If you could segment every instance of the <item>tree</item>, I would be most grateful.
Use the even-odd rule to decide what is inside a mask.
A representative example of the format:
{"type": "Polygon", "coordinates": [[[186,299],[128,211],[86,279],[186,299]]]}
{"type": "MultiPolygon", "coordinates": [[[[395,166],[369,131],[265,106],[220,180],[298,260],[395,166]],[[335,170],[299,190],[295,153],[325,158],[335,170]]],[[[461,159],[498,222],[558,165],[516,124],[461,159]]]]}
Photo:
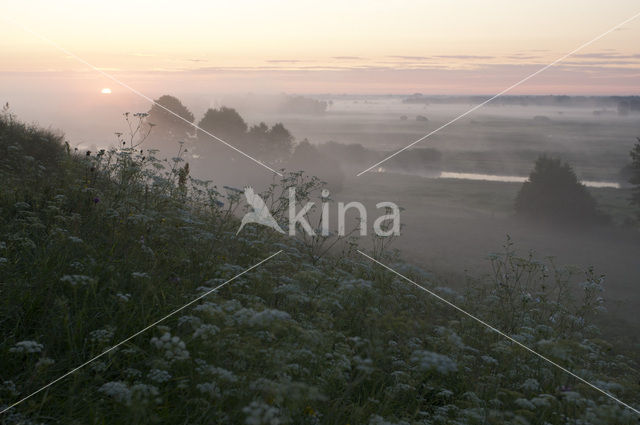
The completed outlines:
{"type": "MultiPolygon", "coordinates": [[[[216,136],[234,146],[238,146],[238,140],[244,140],[248,127],[245,121],[235,109],[222,106],[217,109],[208,109],[203,117],[198,124],[200,128],[216,136]]],[[[198,130],[198,137],[204,139],[211,137],[198,130]]]]}
{"type": "Polygon", "coordinates": [[[282,123],[277,123],[272,126],[268,133],[267,139],[269,144],[269,150],[273,152],[275,156],[281,159],[288,157],[290,155],[293,145],[294,138],[290,132],[286,129],[282,123]]]}
{"type": "Polygon", "coordinates": [[[272,163],[282,162],[290,156],[293,145],[294,138],[288,130],[280,122],[269,128],[263,121],[260,124],[252,126],[248,133],[248,150],[253,154],[265,161],[272,163]]]}
{"type": "MultiPolygon", "coordinates": [[[[632,204],[634,204],[640,208],[640,138],[637,138],[637,142],[634,146],[630,153],[632,161],[630,165],[630,175],[629,182],[634,186],[631,199],[632,204]]],[[[640,210],[638,214],[640,217],[640,210]]]]}
{"type": "Polygon", "coordinates": [[[528,180],[523,185],[517,196],[515,205],[516,215],[529,219],[566,225],[603,223],[607,221],[607,217],[598,211],[596,201],[586,187],[578,179],[574,171],[568,163],[564,163],[559,159],[541,156],[537,160],[528,180]]]}
{"type": "Polygon", "coordinates": [[[153,124],[154,128],[151,134],[152,139],[172,142],[183,141],[189,134],[193,134],[195,129],[190,123],[194,123],[194,116],[191,111],[182,104],[180,100],[173,96],[169,95],[164,95],[155,101],[148,113],[149,114],[146,120],[147,124],[153,124]]]}
{"type": "Polygon", "coordinates": [[[343,188],[344,174],[339,163],[329,157],[320,151],[306,139],[296,145],[291,156],[288,169],[293,170],[302,170],[308,175],[315,176],[328,183],[328,187],[334,193],[339,192],[343,188]]]}

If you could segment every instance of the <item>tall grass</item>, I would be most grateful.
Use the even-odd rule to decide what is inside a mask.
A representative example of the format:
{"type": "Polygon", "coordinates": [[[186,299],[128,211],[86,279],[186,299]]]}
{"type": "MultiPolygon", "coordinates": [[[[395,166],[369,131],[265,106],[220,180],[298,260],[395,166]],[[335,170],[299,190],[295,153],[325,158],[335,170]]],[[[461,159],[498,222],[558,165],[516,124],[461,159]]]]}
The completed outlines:
{"type": "MultiPolygon", "coordinates": [[[[73,152],[58,135],[22,124],[6,114],[0,121],[0,313],[0,405],[7,406],[281,248],[285,252],[193,306],[2,415],[1,423],[119,424],[145,423],[346,424],[482,424],[486,423],[579,424],[637,423],[635,414],[431,298],[357,255],[310,257],[305,244],[249,225],[236,238],[238,193],[190,178],[180,155],[166,161],[139,146],[87,153],[73,152]]],[[[640,403],[637,364],[599,333],[594,317],[603,313],[601,277],[588,272],[581,287],[564,269],[517,256],[510,245],[492,258],[495,274],[475,280],[463,294],[440,286],[436,276],[381,253],[377,254],[400,272],[486,320],[629,403],[640,403]]],[[[297,174],[280,181],[283,186],[301,183],[297,174]]]]}

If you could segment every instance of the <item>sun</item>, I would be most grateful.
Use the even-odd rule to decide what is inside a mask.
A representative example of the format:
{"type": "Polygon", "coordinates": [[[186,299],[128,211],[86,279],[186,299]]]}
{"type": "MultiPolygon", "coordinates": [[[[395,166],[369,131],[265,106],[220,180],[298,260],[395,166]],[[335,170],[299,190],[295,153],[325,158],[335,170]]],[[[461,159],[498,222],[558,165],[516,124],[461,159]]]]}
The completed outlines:
{"type": "Polygon", "coordinates": [[[113,91],[109,88],[103,88],[101,91],[102,94],[111,94],[112,92],[113,91]]]}

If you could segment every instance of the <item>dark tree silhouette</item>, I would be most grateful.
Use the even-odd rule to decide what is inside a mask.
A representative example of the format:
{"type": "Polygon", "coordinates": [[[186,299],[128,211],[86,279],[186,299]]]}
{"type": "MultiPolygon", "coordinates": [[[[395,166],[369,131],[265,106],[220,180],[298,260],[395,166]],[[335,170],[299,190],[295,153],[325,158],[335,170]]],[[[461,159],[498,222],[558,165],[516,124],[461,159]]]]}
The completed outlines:
{"type": "Polygon", "coordinates": [[[248,133],[248,149],[254,154],[258,156],[265,161],[272,163],[282,162],[290,156],[293,145],[294,138],[288,130],[280,122],[269,128],[263,121],[260,124],[252,126],[248,133]]]}
{"type": "MultiPolygon", "coordinates": [[[[207,131],[232,145],[237,146],[245,139],[245,135],[248,127],[245,121],[235,109],[222,106],[217,109],[208,109],[198,125],[202,129],[207,131]]],[[[203,139],[211,137],[198,130],[198,137],[203,139]]]]}
{"type": "Polygon", "coordinates": [[[286,129],[282,123],[277,123],[272,126],[268,133],[268,149],[274,153],[278,158],[285,158],[290,155],[293,145],[294,138],[290,132],[286,129]]]}
{"type": "Polygon", "coordinates": [[[323,153],[306,139],[296,145],[291,156],[289,170],[303,170],[306,174],[316,176],[322,180],[327,182],[330,190],[335,193],[342,190],[344,179],[344,173],[341,168],[340,164],[323,153]]]}
{"type": "MultiPolygon", "coordinates": [[[[640,138],[637,138],[637,142],[634,146],[630,153],[632,161],[629,168],[629,183],[633,185],[633,189],[632,193],[631,202],[638,207],[640,207],[640,138]]],[[[640,217],[640,210],[637,215],[640,217]]]]}
{"type": "Polygon", "coordinates": [[[535,166],[528,179],[523,185],[516,198],[515,209],[518,216],[533,220],[549,222],[566,225],[603,223],[607,221],[607,217],[600,213],[597,208],[597,203],[584,184],[580,183],[574,171],[568,163],[564,163],[559,159],[542,156],[536,161],[535,166]]]}
{"type": "Polygon", "coordinates": [[[193,123],[194,117],[190,110],[183,105],[180,100],[173,96],[169,95],[162,95],[159,99],[155,100],[156,104],[151,107],[146,122],[155,125],[151,137],[157,140],[159,139],[172,142],[181,141],[187,138],[189,134],[194,134],[195,128],[189,123],[193,123]],[[183,118],[181,119],[167,111],[166,109],[183,118]]]}

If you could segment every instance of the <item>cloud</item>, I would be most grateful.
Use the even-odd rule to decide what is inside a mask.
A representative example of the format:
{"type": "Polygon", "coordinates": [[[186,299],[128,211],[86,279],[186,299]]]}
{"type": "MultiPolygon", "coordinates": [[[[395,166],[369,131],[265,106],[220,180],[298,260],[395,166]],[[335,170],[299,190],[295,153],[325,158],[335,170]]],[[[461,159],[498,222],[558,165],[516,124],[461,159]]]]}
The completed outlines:
{"type": "Polygon", "coordinates": [[[413,56],[395,55],[386,56],[389,58],[413,61],[424,61],[433,60],[433,58],[432,57],[420,56],[413,56]]]}
{"type": "Polygon", "coordinates": [[[434,57],[437,57],[435,58],[454,59],[482,59],[484,60],[489,59],[493,59],[496,57],[494,56],[487,56],[467,55],[439,55],[434,57]]]}
{"type": "Polygon", "coordinates": [[[591,60],[587,61],[565,61],[564,64],[569,65],[638,65],[639,63],[638,61],[624,60],[591,60]]]}
{"type": "Polygon", "coordinates": [[[355,60],[359,61],[362,60],[366,60],[366,58],[364,58],[356,56],[335,56],[331,58],[333,59],[340,60],[355,60]]]}
{"type": "Polygon", "coordinates": [[[298,63],[305,62],[307,61],[292,59],[273,59],[265,61],[268,63],[298,63]]]}
{"type": "Polygon", "coordinates": [[[506,58],[510,59],[521,60],[542,59],[541,58],[540,56],[530,55],[518,54],[514,54],[516,55],[507,56],[506,58]]]}
{"type": "Polygon", "coordinates": [[[576,54],[572,56],[576,58],[599,59],[640,59],[640,54],[624,55],[618,53],[602,52],[596,52],[594,53],[576,54]]]}

